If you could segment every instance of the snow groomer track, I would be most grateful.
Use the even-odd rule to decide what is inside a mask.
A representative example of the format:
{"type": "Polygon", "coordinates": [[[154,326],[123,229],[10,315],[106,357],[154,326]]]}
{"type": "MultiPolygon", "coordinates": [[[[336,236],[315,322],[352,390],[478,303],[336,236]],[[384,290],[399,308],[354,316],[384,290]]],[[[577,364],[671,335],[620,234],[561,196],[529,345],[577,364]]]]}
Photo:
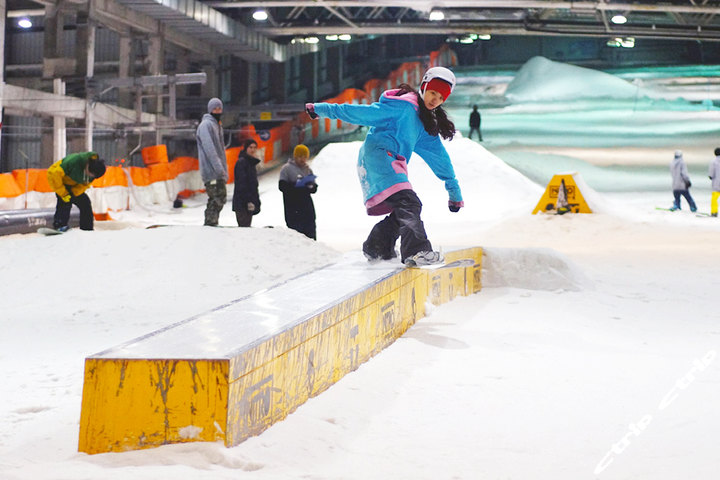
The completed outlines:
{"type": "Polygon", "coordinates": [[[309,398],[320,393],[389,345],[425,314],[426,301],[438,305],[481,290],[482,248],[474,247],[445,253],[447,265],[437,269],[405,269],[396,261],[370,264],[363,259],[347,256],[340,262],[314,271],[269,289],[238,300],[86,358],[79,442],[79,450],[90,454],[138,449],[191,441],[221,441],[227,446],[234,446],[284,418],[309,398]]]}

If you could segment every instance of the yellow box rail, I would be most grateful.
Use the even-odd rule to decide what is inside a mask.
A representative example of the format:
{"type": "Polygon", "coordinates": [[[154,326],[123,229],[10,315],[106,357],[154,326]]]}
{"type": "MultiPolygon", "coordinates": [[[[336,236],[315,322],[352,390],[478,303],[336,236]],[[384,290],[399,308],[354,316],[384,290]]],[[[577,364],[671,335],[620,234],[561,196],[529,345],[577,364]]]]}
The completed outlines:
{"type": "Polygon", "coordinates": [[[284,418],[309,398],[320,393],[397,339],[418,319],[424,316],[426,301],[437,305],[481,290],[482,248],[474,247],[446,253],[446,266],[437,269],[403,268],[393,261],[370,266],[365,260],[348,259],[178,323],[108,350],[86,358],[79,441],[79,450],[90,454],[153,447],[166,444],[194,441],[221,441],[227,446],[234,446],[284,418]]]}

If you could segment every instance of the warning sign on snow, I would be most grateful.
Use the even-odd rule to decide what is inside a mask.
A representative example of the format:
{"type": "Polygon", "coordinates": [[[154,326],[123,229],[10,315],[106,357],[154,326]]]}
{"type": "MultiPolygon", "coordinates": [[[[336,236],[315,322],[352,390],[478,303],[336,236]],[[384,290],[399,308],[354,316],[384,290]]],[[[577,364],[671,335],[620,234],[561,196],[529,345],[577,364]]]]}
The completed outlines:
{"type": "Polygon", "coordinates": [[[579,178],[579,173],[575,173],[561,174],[554,175],[548,184],[546,190],[532,213],[544,212],[557,214],[572,213],[592,213],[577,184],[584,184],[579,178]]]}

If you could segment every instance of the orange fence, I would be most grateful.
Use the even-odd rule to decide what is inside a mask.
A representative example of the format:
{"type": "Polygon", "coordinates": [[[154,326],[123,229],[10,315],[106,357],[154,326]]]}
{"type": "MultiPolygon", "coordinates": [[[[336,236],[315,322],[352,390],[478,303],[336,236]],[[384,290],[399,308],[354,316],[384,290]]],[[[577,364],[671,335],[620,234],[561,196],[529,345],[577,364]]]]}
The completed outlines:
{"type": "MultiPolygon", "coordinates": [[[[169,162],[166,144],[144,147],[141,153],[145,167],[132,167],[110,166],[103,177],[94,181],[92,185],[97,189],[112,187],[128,187],[128,174],[134,187],[148,187],[157,182],[172,181],[182,174],[191,173],[198,176],[192,183],[198,188],[181,188],[179,194],[186,197],[203,190],[199,178],[198,158],[178,157],[169,162]]],[[[253,138],[258,143],[258,154],[265,165],[280,160],[295,146],[291,143],[314,143],[333,136],[347,127],[342,121],[326,119],[312,121],[305,113],[299,113],[293,120],[259,134],[251,124],[245,138],[253,138]]],[[[429,54],[429,66],[418,62],[407,62],[391,72],[385,80],[374,79],[365,83],[363,90],[350,88],[331,98],[323,100],[330,103],[371,103],[377,100],[382,92],[403,83],[418,86],[425,68],[439,65],[452,66],[457,64],[457,56],[446,46],[429,54]]],[[[13,203],[6,200],[34,192],[51,195],[53,205],[54,198],[46,177],[46,169],[24,169],[0,174],[0,210],[13,203]]],[[[234,183],[234,166],[238,159],[240,147],[226,149],[230,183],[234,183]]]]}

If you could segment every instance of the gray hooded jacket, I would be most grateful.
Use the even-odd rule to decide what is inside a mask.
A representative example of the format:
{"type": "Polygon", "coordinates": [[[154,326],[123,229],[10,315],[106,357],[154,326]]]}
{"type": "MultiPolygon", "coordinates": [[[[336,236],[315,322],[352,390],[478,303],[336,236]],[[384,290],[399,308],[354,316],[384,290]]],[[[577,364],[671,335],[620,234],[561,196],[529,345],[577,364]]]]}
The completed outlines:
{"type": "Polygon", "coordinates": [[[228,178],[227,160],[225,154],[223,129],[211,114],[204,114],[196,133],[199,163],[199,167],[203,183],[207,183],[214,180],[222,180],[227,182],[228,178]]]}
{"type": "Polygon", "coordinates": [[[720,156],[716,156],[714,160],[710,164],[709,171],[709,175],[712,181],[711,185],[712,187],[712,191],[716,192],[720,192],[720,156]]]}
{"type": "Polygon", "coordinates": [[[672,177],[672,190],[687,190],[690,182],[688,171],[687,167],[682,155],[676,155],[670,165],[670,169],[672,177]]]}

